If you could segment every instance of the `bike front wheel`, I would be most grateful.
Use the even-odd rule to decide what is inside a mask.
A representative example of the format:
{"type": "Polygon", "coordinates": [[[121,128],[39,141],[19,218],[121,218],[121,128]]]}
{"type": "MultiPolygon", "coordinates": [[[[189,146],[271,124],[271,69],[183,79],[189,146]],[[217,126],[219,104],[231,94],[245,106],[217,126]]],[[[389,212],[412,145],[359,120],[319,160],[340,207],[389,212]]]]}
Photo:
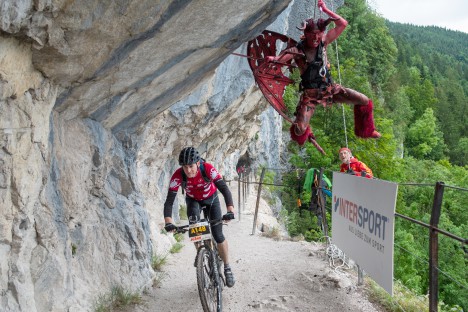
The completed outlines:
{"type": "Polygon", "coordinates": [[[200,299],[204,312],[222,312],[222,287],[217,265],[212,265],[216,262],[213,259],[213,253],[209,249],[202,247],[198,253],[197,258],[197,281],[200,299]]]}

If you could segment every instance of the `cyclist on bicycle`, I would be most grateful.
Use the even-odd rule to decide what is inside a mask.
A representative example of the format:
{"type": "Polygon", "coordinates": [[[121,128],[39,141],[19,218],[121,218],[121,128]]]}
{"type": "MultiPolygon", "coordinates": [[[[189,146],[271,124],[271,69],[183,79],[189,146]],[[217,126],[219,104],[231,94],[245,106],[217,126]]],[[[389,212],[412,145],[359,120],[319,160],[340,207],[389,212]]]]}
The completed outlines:
{"type": "MultiPolygon", "coordinates": [[[[180,168],[175,171],[171,178],[168,192],[164,207],[165,230],[169,232],[173,231],[177,228],[173,223],[172,214],[173,204],[179,188],[181,185],[186,193],[187,214],[190,219],[199,217],[201,207],[206,206],[209,213],[210,220],[229,220],[234,219],[234,209],[232,195],[227,185],[220,174],[211,164],[204,162],[199,153],[194,147],[186,147],[180,152],[179,159],[180,168]],[[221,207],[217,192],[218,188],[223,195],[227,209],[227,213],[222,217],[221,207]]],[[[228,244],[223,234],[222,222],[212,226],[212,234],[217,244],[220,255],[224,263],[224,273],[227,286],[232,287],[235,281],[228,259],[228,244]]]]}

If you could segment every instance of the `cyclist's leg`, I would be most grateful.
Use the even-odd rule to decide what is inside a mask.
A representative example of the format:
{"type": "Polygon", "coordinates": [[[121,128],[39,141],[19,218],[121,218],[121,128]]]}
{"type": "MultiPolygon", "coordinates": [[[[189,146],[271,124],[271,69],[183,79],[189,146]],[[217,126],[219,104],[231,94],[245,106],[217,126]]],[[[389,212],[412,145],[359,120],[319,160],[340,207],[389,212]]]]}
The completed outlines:
{"type": "MultiPolygon", "coordinates": [[[[187,216],[189,220],[189,223],[196,223],[199,219],[200,221],[200,212],[201,208],[200,207],[200,203],[194,199],[191,198],[187,196],[184,198],[186,199],[187,211],[187,216]]],[[[195,266],[196,268],[197,264],[197,257],[195,257],[194,267],[195,266]]],[[[195,249],[197,249],[199,243],[195,243],[194,245],[195,249]]]]}
{"type": "Polygon", "coordinates": [[[187,216],[188,218],[190,223],[196,223],[194,222],[200,220],[200,203],[194,199],[187,196],[186,197],[187,212],[187,216]]]}
{"type": "MultiPolygon", "coordinates": [[[[229,264],[228,249],[228,243],[223,234],[222,227],[222,223],[212,226],[212,234],[214,238],[217,243],[219,254],[224,263],[224,273],[226,280],[226,286],[231,287],[235,284],[235,280],[231,268],[229,264]]],[[[220,203],[216,192],[212,197],[203,202],[209,201],[211,203],[207,207],[209,210],[211,220],[221,220],[222,214],[220,203]]]]}
{"type": "MultiPolygon", "coordinates": [[[[227,242],[223,234],[222,222],[211,227],[213,237],[216,242],[218,247],[219,253],[225,265],[229,263],[228,258],[228,247],[227,242]]],[[[220,204],[219,199],[216,191],[212,196],[205,200],[204,200],[202,204],[206,205],[206,209],[208,210],[210,220],[221,220],[222,216],[221,208],[220,204]]]]}
{"type": "MultiPolygon", "coordinates": [[[[221,206],[219,200],[217,192],[210,197],[206,199],[202,203],[202,205],[205,205],[208,211],[210,220],[222,220],[222,215],[221,206]]],[[[218,244],[218,246],[224,242],[225,242],[225,238],[223,234],[222,223],[218,223],[220,224],[212,225],[212,233],[215,240],[218,244]]],[[[224,257],[223,260],[224,262],[224,257]]]]}

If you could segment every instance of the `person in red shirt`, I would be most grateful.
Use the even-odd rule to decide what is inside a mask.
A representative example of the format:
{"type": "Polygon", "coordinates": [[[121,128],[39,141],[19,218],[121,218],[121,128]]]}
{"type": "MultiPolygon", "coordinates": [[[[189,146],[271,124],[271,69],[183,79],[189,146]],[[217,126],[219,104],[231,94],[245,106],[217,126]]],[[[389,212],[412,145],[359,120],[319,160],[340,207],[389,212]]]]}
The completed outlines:
{"type": "Polygon", "coordinates": [[[345,147],[344,147],[339,150],[339,157],[342,163],[340,167],[340,171],[352,174],[359,176],[363,176],[367,178],[373,178],[373,174],[371,169],[364,163],[360,161],[355,157],[352,154],[351,150],[345,147]]]}
{"type": "MultiPolygon", "coordinates": [[[[232,195],[227,185],[219,173],[214,166],[204,161],[200,156],[199,152],[193,147],[186,147],[180,152],[179,159],[180,167],[173,174],[170,181],[168,193],[164,205],[165,230],[169,232],[173,231],[177,228],[173,223],[172,214],[173,204],[180,186],[182,186],[186,194],[187,214],[190,220],[199,220],[201,211],[201,207],[206,207],[210,220],[218,220],[222,219],[228,221],[234,219],[234,209],[232,195]],[[219,190],[223,195],[227,209],[227,213],[222,216],[222,212],[217,190],[219,190]]],[[[217,243],[219,252],[224,264],[224,272],[227,286],[232,287],[235,282],[228,258],[228,244],[223,234],[222,227],[222,222],[212,226],[212,235],[217,243]]]]}

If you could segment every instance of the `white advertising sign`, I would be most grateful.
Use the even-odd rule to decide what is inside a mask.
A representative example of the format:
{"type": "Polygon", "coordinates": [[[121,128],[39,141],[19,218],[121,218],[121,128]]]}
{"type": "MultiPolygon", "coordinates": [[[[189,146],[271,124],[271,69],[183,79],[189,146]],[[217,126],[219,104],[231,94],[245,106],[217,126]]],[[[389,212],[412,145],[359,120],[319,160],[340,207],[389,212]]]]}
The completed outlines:
{"type": "Polygon", "coordinates": [[[398,184],[382,180],[365,178],[342,173],[334,172],[333,177],[332,208],[332,237],[333,243],[352,259],[372,278],[391,295],[393,295],[393,255],[394,233],[394,217],[398,184]]]}

